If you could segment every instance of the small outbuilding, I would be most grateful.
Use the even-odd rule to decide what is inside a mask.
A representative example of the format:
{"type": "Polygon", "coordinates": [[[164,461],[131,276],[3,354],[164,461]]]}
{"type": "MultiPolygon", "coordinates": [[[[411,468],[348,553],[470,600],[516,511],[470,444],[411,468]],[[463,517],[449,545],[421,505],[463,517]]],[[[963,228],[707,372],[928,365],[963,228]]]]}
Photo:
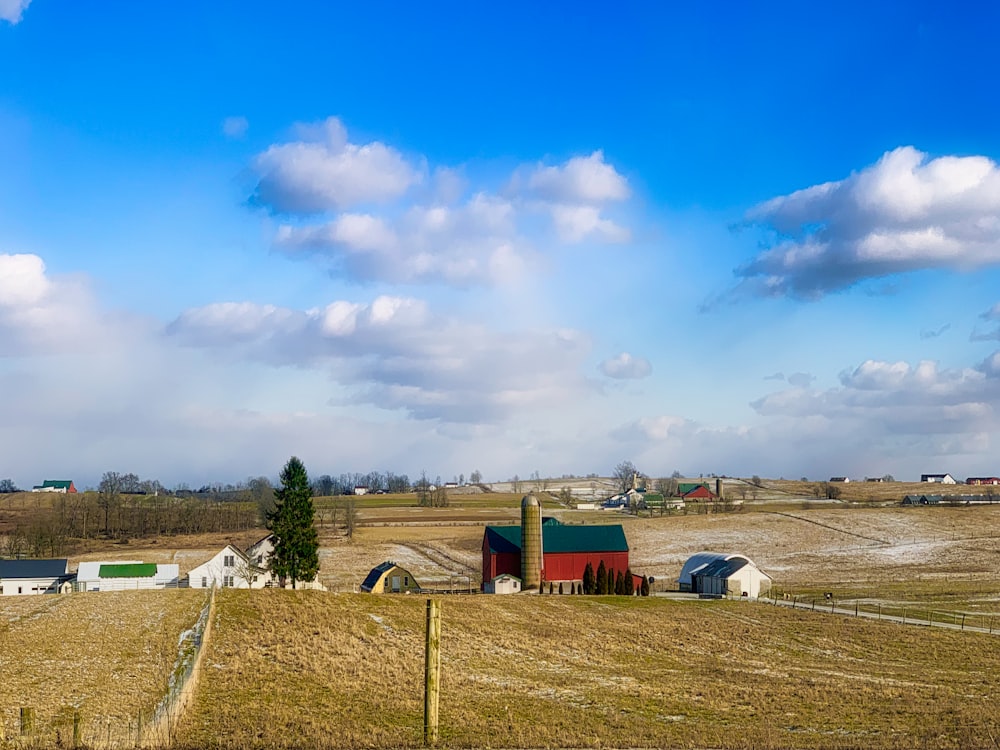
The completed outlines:
{"type": "Polygon", "coordinates": [[[18,559],[16,560],[0,560],[0,595],[34,595],[52,593],[60,593],[65,590],[64,585],[72,579],[72,575],[68,572],[68,561],[64,559],[18,559]]]}
{"type": "Polygon", "coordinates": [[[951,474],[946,473],[942,474],[921,474],[921,482],[931,483],[952,484],[956,484],[957,482],[951,474]]]}
{"type": "Polygon", "coordinates": [[[140,561],[118,561],[114,562],[81,562],[78,569],[75,591],[109,591],[176,588],[179,586],[179,566],[175,564],[166,564],[144,563],[140,561]]]}
{"type": "Polygon", "coordinates": [[[391,561],[387,561],[372,569],[360,587],[361,591],[371,593],[416,593],[420,592],[420,586],[409,572],[391,561]]]}
{"type": "Polygon", "coordinates": [[[704,552],[693,555],[684,565],[678,582],[681,591],[716,596],[744,596],[748,598],[757,598],[771,589],[772,578],[762,571],[747,557],[737,554],[704,552]]]}
{"type": "Polygon", "coordinates": [[[491,594],[511,594],[520,593],[522,586],[522,582],[520,578],[509,573],[505,573],[494,578],[492,582],[484,583],[484,593],[491,594]]]}
{"type": "Polygon", "coordinates": [[[44,480],[41,485],[33,486],[31,492],[43,492],[67,494],[75,494],[78,492],[72,480],[44,480]]]}

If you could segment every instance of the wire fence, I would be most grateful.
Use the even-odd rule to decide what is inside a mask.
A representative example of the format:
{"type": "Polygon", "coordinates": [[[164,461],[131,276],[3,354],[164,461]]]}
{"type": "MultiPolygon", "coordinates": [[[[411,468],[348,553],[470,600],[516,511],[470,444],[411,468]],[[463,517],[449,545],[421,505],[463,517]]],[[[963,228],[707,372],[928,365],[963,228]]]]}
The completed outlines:
{"type": "Polygon", "coordinates": [[[177,724],[191,696],[204,645],[209,637],[214,609],[215,590],[213,589],[195,624],[179,635],[177,654],[168,677],[166,692],[154,709],[138,709],[133,716],[89,714],[79,707],[65,706],[39,713],[34,706],[20,706],[11,718],[9,710],[0,714],[0,747],[13,749],[51,747],[86,748],[94,750],[116,750],[120,748],[168,748],[175,736],[177,724]]]}

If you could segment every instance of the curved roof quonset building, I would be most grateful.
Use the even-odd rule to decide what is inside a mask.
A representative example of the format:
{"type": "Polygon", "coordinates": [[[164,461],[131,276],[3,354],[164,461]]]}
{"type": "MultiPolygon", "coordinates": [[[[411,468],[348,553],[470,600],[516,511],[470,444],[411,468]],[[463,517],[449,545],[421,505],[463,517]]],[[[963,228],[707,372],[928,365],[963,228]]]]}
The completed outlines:
{"type": "Polygon", "coordinates": [[[771,578],[760,570],[749,558],[739,554],[703,552],[691,556],[684,564],[678,582],[681,591],[718,595],[734,594],[755,598],[770,588],[771,578]]]}

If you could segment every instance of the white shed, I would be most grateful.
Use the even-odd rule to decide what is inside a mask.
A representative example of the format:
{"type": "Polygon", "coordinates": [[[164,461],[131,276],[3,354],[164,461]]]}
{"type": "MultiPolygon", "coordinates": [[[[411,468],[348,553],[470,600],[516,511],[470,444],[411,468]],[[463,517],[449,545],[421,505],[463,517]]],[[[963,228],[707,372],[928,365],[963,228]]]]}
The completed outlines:
{"type": "Polygon", "coordinates": [[[519,593],[522,589],[522,583],[521,579],[509,573],[503,573],[484,585],[484,593],[493,594],[510,594],[519,593]]]}
{"type": "Polygon", "coordinates": [[[272,585],[269,571],[252,563],[247,554],[232,545],[228,545],[209,560],[188,572],[188,585],[192,588],[261,588],[272,585]]]}
{"type": "Polygon", "coordinates": [[[98,562],[81,562],[78,569],[75,591],[103,591],[174,588],[179,587],[179,566],[175,564],[164,564],[144,563],[140,561],[124,561],[98,562]]]}

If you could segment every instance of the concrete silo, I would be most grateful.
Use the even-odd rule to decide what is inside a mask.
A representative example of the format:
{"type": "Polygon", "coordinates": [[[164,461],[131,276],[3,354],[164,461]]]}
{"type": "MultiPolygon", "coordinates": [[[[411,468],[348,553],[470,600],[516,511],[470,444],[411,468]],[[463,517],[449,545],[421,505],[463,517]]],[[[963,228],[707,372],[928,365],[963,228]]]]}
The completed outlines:
{"type": "Polygon", "coordinates": [[[541,575],[543,563],[541,510],[539,500],[533,495],[527,495],[522,499],[521,510],[521,568],[522,590],[539,590],[541,583],[541,575]]]}

